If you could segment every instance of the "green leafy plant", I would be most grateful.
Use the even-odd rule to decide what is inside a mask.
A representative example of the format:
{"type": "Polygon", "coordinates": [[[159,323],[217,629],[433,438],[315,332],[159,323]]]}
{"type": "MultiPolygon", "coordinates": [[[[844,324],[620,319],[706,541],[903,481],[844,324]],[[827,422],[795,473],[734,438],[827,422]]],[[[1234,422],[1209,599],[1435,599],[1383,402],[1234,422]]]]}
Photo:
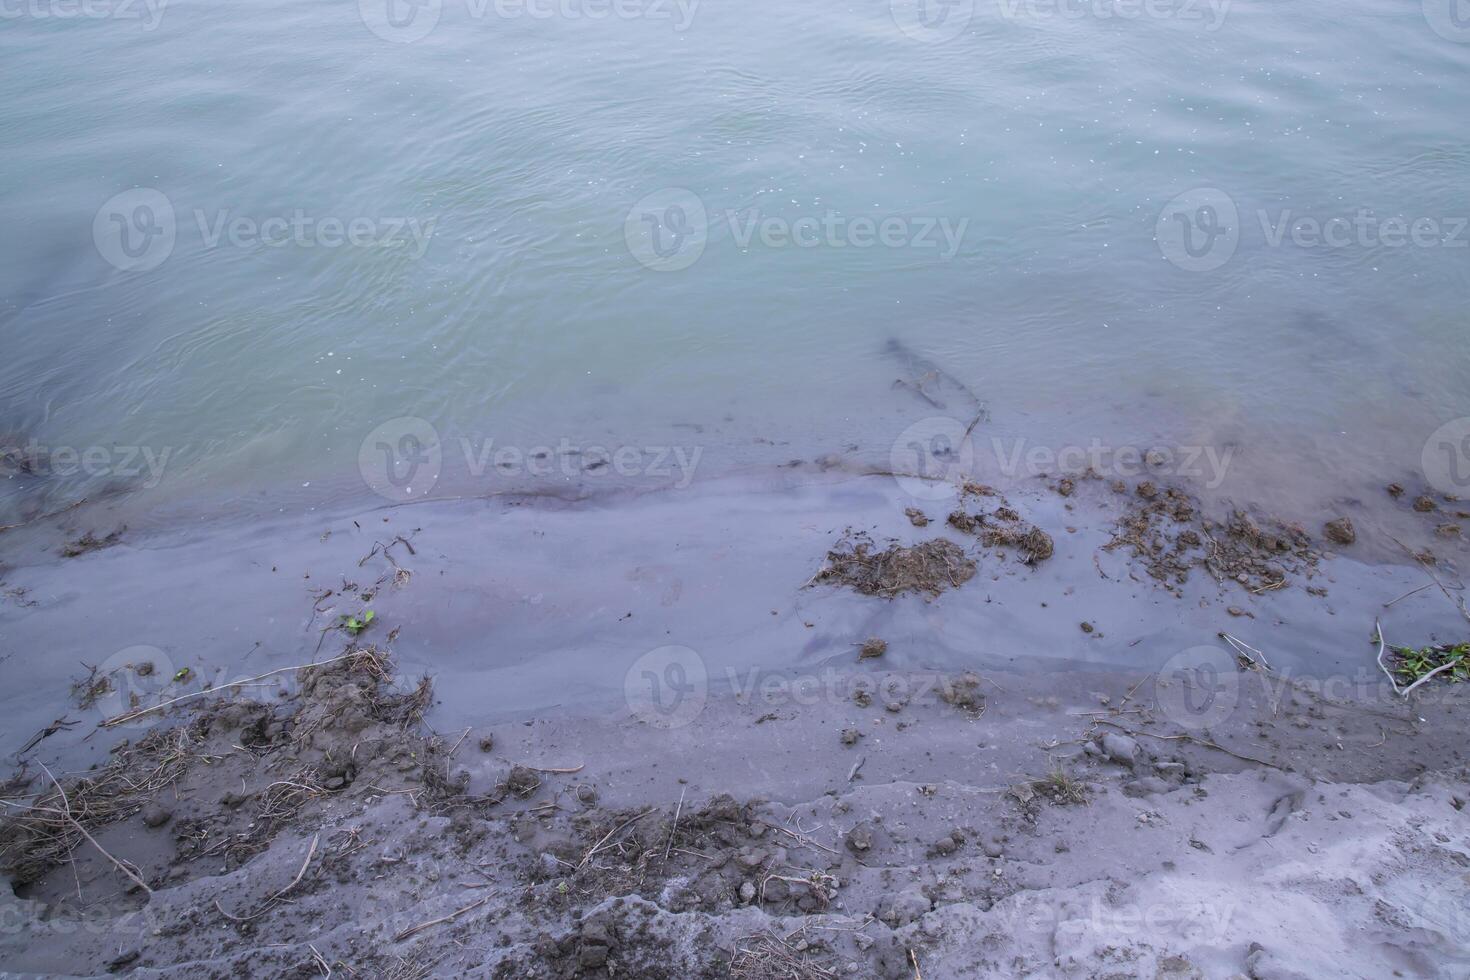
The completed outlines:
{"type": "Polygon", "coordinates": [[[1470,680],[1470,642],[1453,645],[1445,644],[1428,646],[1418,649],[1410,647],[1392,647],[1396,659],[1393,670],[1410,683],[1419,680],[1428,674],[1451,663],[1456,664],[1437,675],[1453,682],[1470,680]]]}
{"type": "Polygon", "coordinates": [[[360,616],[342,615],[341,628],[351,635],[355,636],[366,630],[375,618],[374,610],[367,609],[360,616]]]}

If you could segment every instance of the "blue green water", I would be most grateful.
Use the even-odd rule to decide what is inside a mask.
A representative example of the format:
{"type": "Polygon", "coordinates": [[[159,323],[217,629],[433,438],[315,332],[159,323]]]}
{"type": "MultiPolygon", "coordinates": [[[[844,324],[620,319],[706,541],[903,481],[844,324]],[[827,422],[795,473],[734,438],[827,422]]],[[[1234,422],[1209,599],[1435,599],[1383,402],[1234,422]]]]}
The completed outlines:
{"type": "MultiPolygon", "coordinates": [[[[94,450],[94,464],[7,480],[8,510],[44,511],[116,478],[156,500],[300,506],[365,492],[358,462],[365,435],[389,419],[422,417],[452,446],[466,438],[513,446],[694,446],[704,475],[848,450],[882,460],[906,424],[971,407],[892,386],[907,368],[886,352],[895,338],[983,400],[993,431],[1048,443],[1166,440],[1248,446],[1245,476],[1348,482],[1417,465],[1427,435],[1470,410],[1465,334],[1470,286],[1469,10],[1451,2],[1065,4],[985,0],[919,9],[901,0],[820,5],[753,0],[395,4],[338,0],[136,3],[7,0],[0,30],[0,433],[50,452],[94,450]],[[120,459],[133,446],[166,460],[156,475],[120,459]]],[[[461,471],[445,487],[488,479],[461,471]]]]}

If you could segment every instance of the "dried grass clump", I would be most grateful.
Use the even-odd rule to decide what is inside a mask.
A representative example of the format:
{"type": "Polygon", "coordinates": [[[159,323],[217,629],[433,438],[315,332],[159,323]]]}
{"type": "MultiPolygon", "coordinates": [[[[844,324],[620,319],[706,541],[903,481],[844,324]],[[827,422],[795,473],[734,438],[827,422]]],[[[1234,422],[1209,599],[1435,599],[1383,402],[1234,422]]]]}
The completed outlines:
{"type": "Polygon", "coordinates": [[[149,733],[136,744],[120,749],[102,769],[62,785],[51,781],[42,791],[15,799],[0,800],[7,812],[0,828],[0,870],[22,884],[36,881],[52,868],[66,861],[73,851],[87,839],[88,833],[136,814],[163,789],[175,783],[200,756],[197,747],[203,736],[196,726],[189,726],[149,733]]]}
{"type": "Polygon", "coordinates": [[[740,939],[736,944],[728,975],[735,980],[836,980],[840,976],[835,970],[822,966],[813,959],[809,952],[771,933],[765,933],[740,939]]]}
{"type": "Polygon", "coordinates": [[[935,539],[910,547],[894,544],[885,550],[875,552],[871,541],[863,535],[851,541],[845,540],[827,554],[827,565],[814,577],[813,582],[846,585],[863,594],[890,598],[910,591],[935,596],[950,588],[957,588],[976,575],[976,563],[957,545],[946,539],[935,539]]]}

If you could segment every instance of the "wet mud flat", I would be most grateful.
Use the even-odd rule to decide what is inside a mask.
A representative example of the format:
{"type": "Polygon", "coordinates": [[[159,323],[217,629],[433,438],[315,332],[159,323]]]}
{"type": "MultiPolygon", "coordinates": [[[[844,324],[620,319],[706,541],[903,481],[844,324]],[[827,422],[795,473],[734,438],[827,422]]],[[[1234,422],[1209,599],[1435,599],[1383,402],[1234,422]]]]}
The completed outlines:
{"type": "MultiPolygon", "coordinates": [[[[1441,534],[1438,554],[1374,563],[1322,531],[1199,500],[1188,488],[1063,477],[1020,488],[962,484],[948,497],[916,500],[889,476],[834,471],[693,492],[584,502],[460,501],[107,541],[107,515],[79,511],[8,552],[3,632],[6,775],[0,860],[12,888],[0,895],[0,961],[17,973],[164,976],[1181,976],[1462,975],[1470,890],[1463,690],[1449,671],[1404,697],[1411,664],[1375,641],[1375,625],[1405,648],[1453,650],[1470,626],[1455,602],[1457,540],[1441,534]],[[65,553],[93,525],[98,546],[65,553]]],[[[1359,519],[1354,539],[1371,548],[1372,524],[1359,519]]]]}
{"type": "Polygon", "coordinates": [[[54,784],[43,774],[6,790],[32,807],[0,840],[17,893],[4,895],[0,953],[12,974],[180,976],[800,977],[1461,975],[1469,963],[1459,931],[1470,903],[1470,825],[1459,690],[1411,705],[1395,697],[1345,703],[1310,684],[1243,670],[1227,722],[1207,731],[1175,722],[1183,693],[1158,676],[1105,673],[916,675],[863,662],[802,693],[800,674],[750,697],[728,692],[709,699],[694,720],[672,728],[621,713],[507,722],[434,736],[380,650],[363,648],[301,674],[295,694],[274,702],[202,700],[116,750],[104,768],[54,784]]]}

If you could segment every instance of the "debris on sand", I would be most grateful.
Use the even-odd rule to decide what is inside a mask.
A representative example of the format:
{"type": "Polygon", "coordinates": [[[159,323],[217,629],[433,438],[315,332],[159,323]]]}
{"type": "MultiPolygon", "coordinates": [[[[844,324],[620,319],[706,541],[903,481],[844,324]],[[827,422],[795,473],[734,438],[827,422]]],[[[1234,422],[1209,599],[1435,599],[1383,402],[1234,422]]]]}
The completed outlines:
{"type": "Polygon", "coordinates": [[[956,678],[945,677],[940,686],[939,697],[947,704],[968,714],[973,718],[981,717],[986,708],[986,700],[980,690],[981,678],[973,672],[967,672],[956,678]]]}
{"type": "Polygon", "coordinates": [[[987,527],[981,534],[982,543],[987,547],[1013,547],[1018,550],[1025,564],[1032,565],[1050,558],[1054,553],[1054,541],[1048,533],[1033,525],[1023,522],[1018,522],[1012,525],[997,527],[987,527]]]}
{"type": "Polygon", "coordinates": [[[517,765],[512,768],[503,785],[505,790],[520,799],[528,799],[540,788],[541,780],[535,771],[523,766],[517,765]]]}
{"type": "Polygon", "coordinates": [[[859,651],[859,660],[870,659],[882,657],[887,651],[888,645],[886,641],[877,637],[871,637],[862,644],[859,651]]]}
{"type": "Polygon", "coordinates": [[[1301,526],[1277,522],[1268,530],[1261,527],[1247,514],[1237,509],[1225,524],[1219,525],[1207,520],[1202,524],[1213,545],[1202,563],[1218,581],[1234,580],[1255,594],[1286,586],[1288,572],[1310,572],[1318,563],[1320,556],[1312,547],[1311,539],[1301,526]]]}
{"type": "Polygon", "coordinates": [[[1416,512],[1425,513],[1433,512],[1437,509],[1437,505],[1435,501],[1426,495],[1420,495],[1413,503],[1413,508],[1416,512]]]}
{"type": "Polygon", "coordinates": [[[1353,544],[1356,540],[1356,533],[1352,521],[1346,517],[1328,521],[1324,526],[1324,536],[1333,543],[1344,546],[1353,544]]]}
{"type": "Polygon", "coordinates": [[[1057,768],[1042,779],[1032,781],[1030,787],[1037,795],[1046,799],[1056,806],[1086,805],[1089,801],[1088,787],[1083,783],[1071,777],[1062,768],[1057,768]]]}
{"type": "Polygon", "coordinates": [[[100,699],[113,692],[113,685],[109,674],[101,674],[95,666],[83,664],[88,668],[88,675],[73,682],[70,690],[78,707],[84,710],[93,707],[100,699]]]}
{"type": "Polygon", "coordinates": [[[71,558],[76,557],[116,545],[120,540],[123,532],[127,528],[120,528],[99,539],[92,531],[86,532],[80,537],[64,544],[60,553],[62,557],[71,558]]]}
{"type": "Polygon", "coordinates": [[[264,850],[286,828],[303,823],[325,801],[334,796],[410,791],[424,804],[450,797],[464,799],[445,774],[445,753],[439,740],[416,732],[432,688],[426,680],[399,690],[386,654],[368,647],[298,671],[299,692],[279,704],[237,699],[189,701],[186,719],[117,746],[106,764],[62,785],[41,785],[22,797],[28,805],[9,814],[0,832],[0,871],[22,884],[35,882],[66,861],[99,830],[130,819],[151,827],[165,810],[177,832],[178,852],[162,866],[137,868],[138,879],[157,884],[163,874],[186,878],[218,874],[222,865],[235,868],[264,850]]]}
{"type": "Polygon", "coordinates": [[[911,507],[905,509],[905,515],[913,526],[918,527],[925,527],[930,523],[929,519],[921,510],[911,507]]]}
{"type": "Polygon", "coordinates": [[[886,550],[874,552],[871,540],[861,534],[851,539],[845,539],[827,555],[827,565],[812,579],[814,583],[846,585],[863,594],[891,598],[909,591],[936,596],[950,588],[957,588],[975,576],[976,565],[959,546],[945,539],[938,538],[910,547],[893,544],[886,550]]]}
{"type": "Polygon", "coordinates": [[[953,511],[948,518],[948,523],[960,531],[979,534],[983,546],[991,548],[1014,548],[1025,564],[1032,566],[1053,556],[1055,543],[1049,534],[1032,524],[1021,519],[1019,514],[1008,506],[1002,506],[990,513],[971,514],[961,510],[953,511]]]}
{"type": "Polygon", "coordinates": [[[1138,487],[1131,509],[1117,522],[1112,540],[1102,549],[1109,552],[1126,546],[1153,579],[1178,596],[1182,594],[1178,587],[1187,582],[1192,569],[1202,565],[1218,581],[1233,580],[1255,594],[1284,587],[1289,573],[1312,573],[1321,558],[1304,529],[1297,525],[1273,522],[1266,528],[1245,512],[1237,510],[1222,524],[1202,517],[1197,500],[1176,487],[1160,488],[1146,481],[1138,487]]]}

